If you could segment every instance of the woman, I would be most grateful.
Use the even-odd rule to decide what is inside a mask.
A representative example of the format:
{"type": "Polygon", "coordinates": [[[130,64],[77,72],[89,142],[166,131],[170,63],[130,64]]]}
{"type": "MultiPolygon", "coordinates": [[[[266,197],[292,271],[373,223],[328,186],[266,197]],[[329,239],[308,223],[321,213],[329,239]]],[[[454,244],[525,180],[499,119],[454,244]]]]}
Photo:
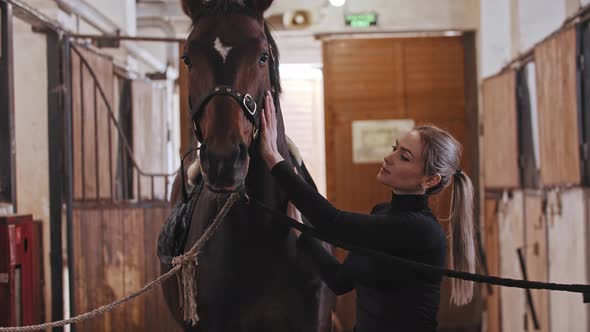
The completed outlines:
{"type": "MultiPolygon", "coordinates": [[[[453,182],[453,196],[450,221],[450,268],[471,272],[475,272],[475,251],[473,217],[473,192],[470,178],[459,169],[461,146],[449,133],[432,126],[417,127],[399,139],[390,154],[386,156],[376,179],[392,190],[391,202],[376,205],[370,215],[366,215],[339,210],[312,189],[294,173],[278,152],[276,144],[277,137],[275,110],[271,94],[267,93],[264,112],[261,116],[261,154],[274,177],[285,190],[292,204],[305,215],[318,231],[352,245],[381,251],[396,256],[440,267],[446,267],[447,239],[442,228],[428,206],[428,198],[453,182]]],[[[323,280],[338,296],[356,289],[356,332],[383,331],[436,331],[436,320],[440,296],[441,278],[413,272],[402,266],[397,266],[385,258],[357,254],[353,250],[342,264],[305,235],[298,238],[298,247],[313,260],[323,280]]],[[[474,284],[470,282],[452,279],[452,302],[459,305],[467,304],[472,298],[474,284]]]]}

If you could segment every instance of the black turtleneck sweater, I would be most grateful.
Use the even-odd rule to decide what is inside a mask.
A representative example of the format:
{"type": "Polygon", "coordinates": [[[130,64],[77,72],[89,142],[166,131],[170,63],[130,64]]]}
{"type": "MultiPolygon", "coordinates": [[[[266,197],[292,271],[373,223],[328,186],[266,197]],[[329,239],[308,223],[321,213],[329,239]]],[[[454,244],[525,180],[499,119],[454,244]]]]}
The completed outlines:
{"type": "MultiPolygon", "coordinates": [[[[316,192],[291,170],[286,162],[282,161],[272,168],[273,176],[285,190],[290,200],[315,227],[318,231],[354,246],[377,250],[396,256],[445,268],[446,250],[446,236],[441,226],[428,207],[428,195],[392,195],[392,200],[375,206],[370,215],[349,212],[337,209],[322,196],[316,192]]],[[[369,256],[351,251],[342,265],[320,245],[303,234],[298,241],[298,249],[312,261],[327,285],[339,296],[356,289],[356,332],[410,331],[417,332],[435,332],[437,324],[436,320],[440,297],[440,277],[415,273],[383,257],[369,256]]]]}

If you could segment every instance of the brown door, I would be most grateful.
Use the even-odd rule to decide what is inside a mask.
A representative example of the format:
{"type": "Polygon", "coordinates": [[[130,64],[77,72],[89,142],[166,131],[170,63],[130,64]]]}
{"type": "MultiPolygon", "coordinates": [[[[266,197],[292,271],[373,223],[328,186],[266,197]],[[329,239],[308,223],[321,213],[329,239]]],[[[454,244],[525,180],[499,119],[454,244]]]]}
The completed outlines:
{"type": "MultiPolygon", "coordinates": [[[[360,120],[412,119],[417,124],[433,124],[450,131],[464,146],[462,167],[468,174],[472,175],[472,142],[477,142],[477,138],[470,134],[468,123],[472,116],[466,111],[464,37],[422,37],[418,38],[350,39],[324,40],[323,47],[325,102],[326,168],[327,191],[328,199],[339,208],[368,214],[375,204],[390,199],[390,191],[374,179],[382,162],[366,163],[353,163],[352,122],[360,120]]],[[[337,307],[338,315],[345,330],[351,330],[354,324],[353,295],[340,298],[337,307]]],[[[450,189],[439,197],[433,197],[431,207],[441,219],[448,217],[450,205],[450,189]]],[[[345,252],[338,250],[337,257],[344,258],[345,252]]],[[[448,299],[442,299],[441,303],[448,303],[448,299]]]]}

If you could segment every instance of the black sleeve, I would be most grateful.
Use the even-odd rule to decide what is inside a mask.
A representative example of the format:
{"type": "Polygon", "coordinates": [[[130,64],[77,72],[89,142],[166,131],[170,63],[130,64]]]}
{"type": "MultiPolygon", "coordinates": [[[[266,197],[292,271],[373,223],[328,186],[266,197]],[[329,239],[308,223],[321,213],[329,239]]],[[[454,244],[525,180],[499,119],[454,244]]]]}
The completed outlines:
{"type": "Polygon", "coordinates": [[[320,194],[313,190],[298,176],[294,173],[286,162],[282,161],[272,168],[272,175],[286,192],[289,199],[315,227],[318,231],[349,244],[379,250],[385,250],[392,253],[401,252],[407,252],[407,250],[421,250],[424,245],[424,239],[428,239],[434,224],[425,222],[416,222],[418,218],[424,218],[416,214],[408,213],[402,217],[391,215],[368,215],[344,211],[336,208],[320,194]]]}
{"type": "Polygon", "coordinates": [[[320,275],[322,279],[331,290],[337,295],[342,295],[354,290],[354,283],[350,274],[345,271],[344,264],[341,264],[338,260],[325,250],[319,242],[312,239],[304,234],[302,234],[297,241],[297,245],[298,251],[302,252],[307,260],[311,262],[313,267],[320,275]]]}

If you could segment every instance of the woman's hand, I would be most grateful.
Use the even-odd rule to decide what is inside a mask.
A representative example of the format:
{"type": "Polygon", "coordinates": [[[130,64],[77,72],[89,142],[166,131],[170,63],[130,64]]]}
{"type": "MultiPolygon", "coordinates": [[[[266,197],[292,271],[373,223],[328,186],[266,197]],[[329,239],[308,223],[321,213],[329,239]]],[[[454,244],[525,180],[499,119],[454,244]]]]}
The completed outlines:
{"type": "Polygon", "coordinates": [[[261,155],[270,170],[279,162],[283,160],[283,158],[278,151],[277,144],[277,126],[276,113],[273,100],[271,93],[267,91],[265,98],[265,106],[260,118],[260,128],[261,132],[260,149],[261,155]]]}

